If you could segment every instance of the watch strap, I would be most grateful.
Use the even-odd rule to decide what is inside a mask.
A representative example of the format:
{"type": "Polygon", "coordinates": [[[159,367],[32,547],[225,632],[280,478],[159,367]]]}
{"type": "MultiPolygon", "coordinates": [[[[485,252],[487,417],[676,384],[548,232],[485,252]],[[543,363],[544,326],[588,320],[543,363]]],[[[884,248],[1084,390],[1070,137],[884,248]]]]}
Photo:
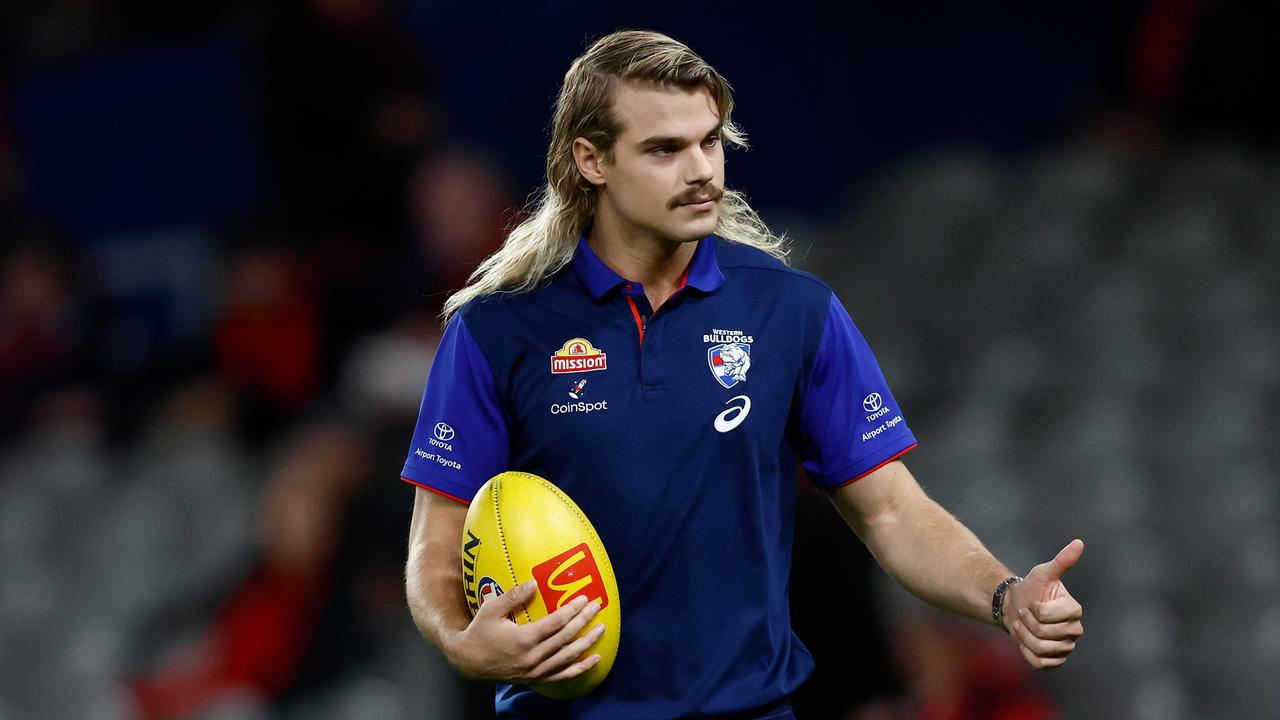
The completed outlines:
{"type": "Polygon", "coordinates": [[[993,595],[992,602],[992,617],[996,626],[1004,628],[1003,619],[1003,603],[1004,597],[1009,588],[1014,584],[1024,580],[1022,576],[1012,575],[1001,582],[997,587],[993,595]]]}

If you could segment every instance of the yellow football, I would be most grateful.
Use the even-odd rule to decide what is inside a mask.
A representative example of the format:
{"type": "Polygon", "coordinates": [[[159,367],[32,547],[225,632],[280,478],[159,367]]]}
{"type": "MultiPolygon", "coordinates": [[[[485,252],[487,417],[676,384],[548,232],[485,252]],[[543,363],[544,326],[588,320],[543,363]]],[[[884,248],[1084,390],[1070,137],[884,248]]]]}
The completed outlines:
{"type": "Polygon", "coordinates": [[[524,472],[504,472],[485,482],[471,502],[466,518],[462,540],[464,592],[473,617],[485,601],[531,579],[537,581],[538,592],[513,619],[520,624],[530,623],[548,615],[580,595],[602,605],[594,619],[579,634],[579,638],[601,622],[605,627],[604,633],[579,659],[598,653],[602,660],[587,672],[569,680],[532,686],[539,693],[557,699],[571,699],[588,693],[604,680],[616,659],[620,629],[620,606],[616,579],[605,548],[590,521],[571,498],[546,479],[524,472]]]}

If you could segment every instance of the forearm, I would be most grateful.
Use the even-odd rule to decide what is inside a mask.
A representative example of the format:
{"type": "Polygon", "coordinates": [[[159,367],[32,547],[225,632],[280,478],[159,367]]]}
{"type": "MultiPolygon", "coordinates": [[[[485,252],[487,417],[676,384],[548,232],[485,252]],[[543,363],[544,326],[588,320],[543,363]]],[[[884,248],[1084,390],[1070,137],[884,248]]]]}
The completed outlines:
{"type": "Polygon", "coordinates": [[[906,589],[929,603],[988,623],[992,622],[991,603],[992,593],[1001,581],[1013,573],[993,556],[972,532],[947,511],[922,493],[920,497],[906,512],[886,522],[869,526],[864,541],[883,568],[906,589]]]}
{"type": "Polygon", "coordinates": [[[449,661],[456,666],[454,638],[468,626],[471,617],[463,595],[461,552],[460,544],[461,519],[456,508],[440,507],[443,502],[421,497],[426,491],[419,490],[420,496],[415,502],[414,522],[411,528],[405,576],[406,599],[415,624],[423,636],[442,651],[449,661]],[[452,527],[456,522],[458,532],[454,533],[452,527]]]}
{"type": "Polygon", "coordinates": [[[926,495],[901,463],[895,463],[853,485],[868,484],[860,488],[849,486],[832,494],[833,503],[847,523],[858,535],[887,573],[914,595],[935,605],[991,624],[991,598],[996,586],[1012,573],[986,549],[974,534],[947,511],[926,495]]]}

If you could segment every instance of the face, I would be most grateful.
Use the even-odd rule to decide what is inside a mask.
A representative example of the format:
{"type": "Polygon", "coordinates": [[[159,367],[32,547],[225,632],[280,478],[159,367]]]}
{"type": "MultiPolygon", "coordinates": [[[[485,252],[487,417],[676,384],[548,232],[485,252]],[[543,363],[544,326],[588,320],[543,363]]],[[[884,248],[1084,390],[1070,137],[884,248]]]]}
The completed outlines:
{"type": "Polygon", "coordinates": [[[612,109],[622,128],[609,159],[593,167],[597,173],[583,172],[600,189],[598,215],[607,215],[628,236],[639,234],[681,242],[697,241],[715,231],[724,184],[724,156],[720,133],[721,121],[714,101],[705,87],[692,91],[658,88],[636,83],[621,83],[615,91],[612,109]]]}

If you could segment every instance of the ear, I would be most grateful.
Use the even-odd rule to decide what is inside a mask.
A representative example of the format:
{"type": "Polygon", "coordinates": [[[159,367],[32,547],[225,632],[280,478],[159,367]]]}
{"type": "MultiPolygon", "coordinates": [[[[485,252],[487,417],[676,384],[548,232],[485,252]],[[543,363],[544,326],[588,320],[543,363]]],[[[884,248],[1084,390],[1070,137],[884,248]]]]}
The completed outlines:
{"type": "Polygon", "coordinates": [[[577,167],[581,175],[590,183],[598,187],[605,185],[605,177],[603,171],[605,160],[603,155],[594,144],[582,137],[577,137],[573,143],[572,150],[577,167]]]}

